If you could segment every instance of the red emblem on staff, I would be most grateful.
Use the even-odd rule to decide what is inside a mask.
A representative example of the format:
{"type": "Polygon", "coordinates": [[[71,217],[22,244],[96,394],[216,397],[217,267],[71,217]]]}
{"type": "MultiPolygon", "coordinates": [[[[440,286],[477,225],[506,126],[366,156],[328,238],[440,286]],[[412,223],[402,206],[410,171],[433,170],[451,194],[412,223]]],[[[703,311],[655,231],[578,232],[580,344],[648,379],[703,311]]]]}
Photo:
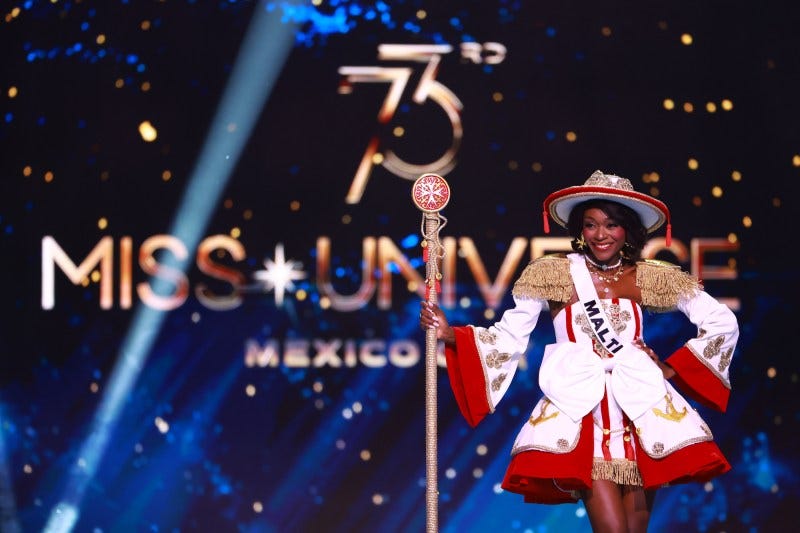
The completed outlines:
{"type": "Polygon", "coordinates": [[[435,174],[425,174],[418,178],[415,182],[412,189],[412,197],[417,207],[421,210],[427,212],[438,212],[446,206],[450,198],[450,191],[449,186],[445,180],[440,176],[435,174]]]}

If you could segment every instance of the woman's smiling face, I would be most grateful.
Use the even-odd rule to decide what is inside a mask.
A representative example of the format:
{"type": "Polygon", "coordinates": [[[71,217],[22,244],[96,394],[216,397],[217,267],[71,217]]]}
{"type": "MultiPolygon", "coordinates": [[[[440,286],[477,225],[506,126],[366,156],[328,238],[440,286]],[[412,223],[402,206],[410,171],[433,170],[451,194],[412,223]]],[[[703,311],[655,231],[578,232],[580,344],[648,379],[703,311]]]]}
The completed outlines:
{"type": "Polygon", "coordinates": [[[586,210],[583,215],[582,234],[592,254],[597,261],[604,264],[612,263],[617,259],[626,241],[626,231],[620,224],[606,214],[602,209],[592,207],[586,210]]]}

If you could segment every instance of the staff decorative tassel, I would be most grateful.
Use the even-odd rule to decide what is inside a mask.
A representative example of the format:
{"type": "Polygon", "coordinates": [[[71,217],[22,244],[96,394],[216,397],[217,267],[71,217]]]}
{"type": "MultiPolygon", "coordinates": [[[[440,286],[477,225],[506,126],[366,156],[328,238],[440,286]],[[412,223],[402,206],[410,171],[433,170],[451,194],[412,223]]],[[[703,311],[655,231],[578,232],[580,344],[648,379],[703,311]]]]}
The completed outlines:
{"type": "MultiPolygon", "coordinates": [[[[423,239],[423,256],[426,266],[426,302],[437,304],[440,287],[441,274],[439,268],[444,255],[444,249],[439,239],[439,233],[448,220],[438,213],[446,206],[450,198],[450,190],[448,184],[441,176],[434,174],[424,174],[415,181],[412,190],[412,197],[416,205],[423,213],[421,228],[423,239]]],[[[431,533],[438,532],[438,491],[437,468],[437,379],[438,375],[437,354],[437,331],[432,327],[426,330],[425,366],[426,372],[425,388],[426,400],[426,440],[426,532],[431,533]]]]}

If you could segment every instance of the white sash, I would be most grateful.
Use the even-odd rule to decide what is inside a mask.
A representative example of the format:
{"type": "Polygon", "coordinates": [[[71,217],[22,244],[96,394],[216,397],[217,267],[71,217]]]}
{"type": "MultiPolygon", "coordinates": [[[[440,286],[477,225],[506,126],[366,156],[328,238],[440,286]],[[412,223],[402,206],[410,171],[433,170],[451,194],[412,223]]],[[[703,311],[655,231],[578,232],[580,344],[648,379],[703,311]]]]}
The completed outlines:
{"type": "Polygon", "coordinates": [[[625,346],[617,336],[606,314],[599,297],[596,291],[584,259],[581,254],[569,254],[570,266],[570,272],[576,292],[595,337],[612,355],[617,353],[625,346]]]}

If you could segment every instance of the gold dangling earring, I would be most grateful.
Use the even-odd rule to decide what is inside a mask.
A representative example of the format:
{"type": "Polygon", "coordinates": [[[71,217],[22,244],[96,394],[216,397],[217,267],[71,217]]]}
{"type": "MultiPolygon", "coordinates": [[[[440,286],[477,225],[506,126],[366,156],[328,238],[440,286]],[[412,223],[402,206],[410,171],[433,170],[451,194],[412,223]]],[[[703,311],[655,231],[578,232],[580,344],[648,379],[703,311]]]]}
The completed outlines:
{"type": "Polygon", "coordinates": [[[584,251],[586,251],[585,250],[587,246],[583,234],[582,234],[577,238],[575,239],[575,243],[579,250],[584,251]]]}

